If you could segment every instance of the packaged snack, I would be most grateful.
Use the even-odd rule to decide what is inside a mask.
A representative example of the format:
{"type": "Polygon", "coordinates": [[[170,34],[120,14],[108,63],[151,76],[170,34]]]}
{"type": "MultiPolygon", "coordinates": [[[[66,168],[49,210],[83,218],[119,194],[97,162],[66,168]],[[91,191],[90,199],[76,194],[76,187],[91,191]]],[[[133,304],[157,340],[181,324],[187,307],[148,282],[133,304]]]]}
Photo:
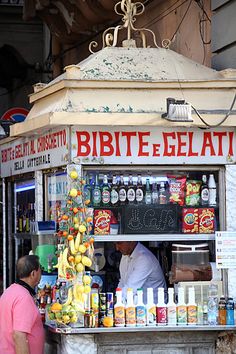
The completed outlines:
{"type": "Polygon", "coordinates": [[[199,211],[199,233],[214,233],[215,225],[215,221],[214,223],[215,217],[214,208],[200,208],[199,211]]]}
{"type": "Polygon", "coordinates": [[[196,180],[187,180],[186,185],[186,193],[185,204],[191,206],[198,206],[200,202],[200,193],[201,183],[203,182],[196,180]]]}
{"type": "Polygon", "coordinates": [[[184,208],[182,211],[182,232],[185,233],[198,233],[199,231],[199,225],[198,227],[199,220],[199,216],[198,209],[192,208],[184,208]]]}
{"type": "Polygon", "coordinates": [[[109,210],[94,210],[94,235],[105,235],[110,233],[110,229],[111,211],[109,210]]]}
{"type": "Polygon", "coordinates": [[[170,203],[178,204],[180,205],[184,205],[184,198],[186,183],[186,176],[168,176],[169,181],[169,195],[170,193],[169,199],[170,203]]]}

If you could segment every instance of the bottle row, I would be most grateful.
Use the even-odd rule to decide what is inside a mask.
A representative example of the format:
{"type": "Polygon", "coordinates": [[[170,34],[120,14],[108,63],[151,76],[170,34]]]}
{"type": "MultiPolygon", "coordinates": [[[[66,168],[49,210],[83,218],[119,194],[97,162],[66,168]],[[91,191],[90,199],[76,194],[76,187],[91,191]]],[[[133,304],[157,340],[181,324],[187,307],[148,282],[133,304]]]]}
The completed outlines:
{"type": "Polygon", "coordinates": [[[195,179],[190,179],[185,176],[180,176],[170,175],[163,177],[155,177],[149,176],[145,177],[140,174],[136,177],[131,174],[128,177],[123,175],[113,175],[110,184],[108,181],[108,176],[104,173],[101,184],[99,181],[99,175],[93,176],[86,175],[86,184],[84,185],[83,194],[88,206],[101,207],[116,206],[120,206],[128,204],[144,204],[148,205],[155,204],[166,204],[170,203],[175,204],[191,206],[211,206],[213,207],[217,205],[217,192],[214,174],[210,174],[208,178],[206,174],[203,174],[201,180],[195,179]]]}
{"type": "Polygon", "coordinates": [[[16,231],[19,233],[26,233],[30,232],[30,224],[35,221],[35,207],[34,203],[26,203],[28,204],[17,205],[16,226],[16,231]]]}
{"type": "MultiPolygon", "coordinates": [[[[147,289],[147,304],[144,304],[143,297],[143,289],[137,289],[137,295],[134,296],[132,288],[127,289],[126,301],[123,300],[122,288],[116,288],[115,301],[113,293],[99,293],[97,289],[92,289],[86,298],[84,306],[85,312],[78,314],[74,314],[71,306],[66,306],[62,313],[57,312],[53,314],[50,310],[50,304],[46,313],[46,323],[53,324],[49,321],[53,320],[60,324],[59,314],[62,322],[67,320],[67,324],[73,327],[77,325],[74,323],[79,321],[79,327],[133,327],[156,326],[163,326],[167,325],[171,326],[198,325],[228,325],[232,326],[235,324],[234,319],[234,303],[232,298],[226,299],[222,296],[219,302],[216,294],[211,293],[211,285],[209,289],[208,301],[196,303],[195,298],[195,288],[191,286],[188,290],[188,302],[185,304],[185,289],[179,286],[178,293],[178,299],[177,304],[174,300],[174,288],[168,288],[168,303],[165,302],[165,297],[164,288],[158,288],[158,301],[156,305],[154,302],[154,296],[152,287],[147,289]]],[[[40,310],[43,320],[45,315],[45,306],[40,303],[40,310]]]]}

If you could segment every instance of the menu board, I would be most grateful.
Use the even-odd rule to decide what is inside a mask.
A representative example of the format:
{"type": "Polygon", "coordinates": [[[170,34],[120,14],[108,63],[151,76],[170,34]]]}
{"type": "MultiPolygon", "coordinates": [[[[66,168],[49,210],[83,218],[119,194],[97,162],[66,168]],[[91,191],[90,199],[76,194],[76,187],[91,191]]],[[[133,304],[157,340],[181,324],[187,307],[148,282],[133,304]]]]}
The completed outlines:
{"type": "Polygon", "coordinates": [[[236,268],[236,232],[220,231],[216,233],[216,243],[215,241],[216,249],[216,267],[219,269],[229,269],[236,268]]]}

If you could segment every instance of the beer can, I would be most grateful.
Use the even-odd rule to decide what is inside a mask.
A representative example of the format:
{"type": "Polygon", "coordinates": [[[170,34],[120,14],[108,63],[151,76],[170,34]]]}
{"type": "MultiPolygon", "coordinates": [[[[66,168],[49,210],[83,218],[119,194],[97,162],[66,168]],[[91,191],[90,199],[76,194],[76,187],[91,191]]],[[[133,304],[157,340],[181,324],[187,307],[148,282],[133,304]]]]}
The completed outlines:
{"type": "Polygon", "coordinates": [[[112,310],[112,313],[114,308],[114,304],[113,293],[111,292],[107,292],[106,297],[106,309],[108,314],[109,310],[111,312],[112,310]]]}
{"type": "Polygon", "coordinates": [[[99,293],[99,308],[102,313],[103,311],[106,312],[106,293],[99,293]]]}

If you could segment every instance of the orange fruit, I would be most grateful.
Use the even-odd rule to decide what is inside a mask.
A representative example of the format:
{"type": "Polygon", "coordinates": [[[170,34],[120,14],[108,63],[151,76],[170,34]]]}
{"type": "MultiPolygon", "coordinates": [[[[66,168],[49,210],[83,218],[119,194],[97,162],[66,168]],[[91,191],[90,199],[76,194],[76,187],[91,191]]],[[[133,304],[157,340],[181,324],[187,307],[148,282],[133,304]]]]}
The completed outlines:
{"type": "Polygon", "coordinates": [[[56,302],[52,304],[51,309],[52,312],[58,312],[62,310],[62,305],[60,303],[56,302]]]}
{"type": "Polygon", "coordinates": [[[105,318],[104,316],[103,323],[104,327],[113,327],[113,318],[111,317],[106,316],[105,318]]]}

